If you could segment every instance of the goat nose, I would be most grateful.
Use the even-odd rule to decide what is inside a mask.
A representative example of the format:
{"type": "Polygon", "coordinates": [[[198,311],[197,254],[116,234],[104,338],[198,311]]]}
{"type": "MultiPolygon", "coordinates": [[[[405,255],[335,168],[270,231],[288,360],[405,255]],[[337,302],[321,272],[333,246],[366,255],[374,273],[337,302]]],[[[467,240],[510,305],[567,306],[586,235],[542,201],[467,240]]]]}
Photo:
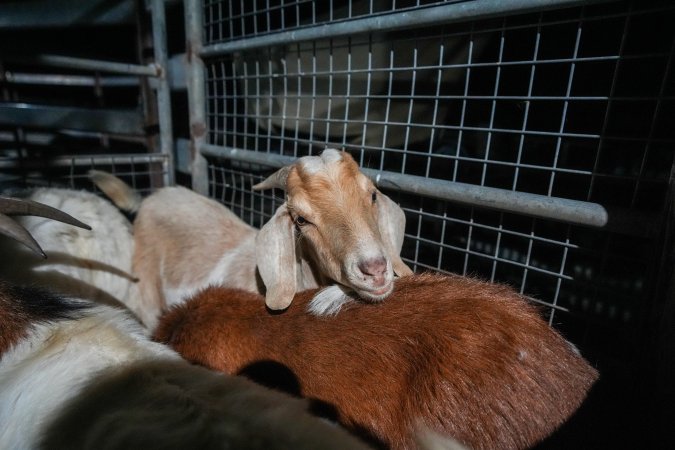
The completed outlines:
{"type": "Polygon", "coordinates": [[[358,266],[362,273],[366,275],[378,278],[382,277],[385,272],[387,268],[387,263],[384,257],[380,257],[376,258],[373,258],[360,262],[358,266]]]}

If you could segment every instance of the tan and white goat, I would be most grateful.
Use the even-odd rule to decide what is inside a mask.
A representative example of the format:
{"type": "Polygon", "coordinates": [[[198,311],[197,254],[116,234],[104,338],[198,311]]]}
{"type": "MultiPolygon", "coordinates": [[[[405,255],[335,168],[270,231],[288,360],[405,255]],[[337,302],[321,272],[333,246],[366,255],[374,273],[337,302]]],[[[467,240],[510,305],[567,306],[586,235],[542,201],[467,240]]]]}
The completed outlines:
{"type": "Polygon", "coordinates": [[[458,276],[424,274],[401,278],[385,303],[350,302],[336,315],[320,318],[307,312],[308,303],[315,301],[315,290],[297,294],[291,306],[281,314],[271,314],[261,306],[259,296],[239,290],[211,287],[163,316],[154,337],[170,345],[188,360],[230,374],[245,374],[324,404],[349,429],[362,432],[387,448],[396,450],[416,448],[414,431],[420,428],[454,438],[473,449],[522,449],[535,445],[567,420],[581,404],[598,375],[575,349],[540,317],[537,309],[509,287],[458,276]]]}
{"type": "Polygon", "coordinates": [[[315,305],[315,314],[334,313],[350,297],[343,292],[352,291],[360,298],[371,301],[383,300],[393,291],[395,273],[400,276],[412,274],[399,255],[403,242],[405,223],[404,213],[394,202],[377,190],[348,153],[327,148],[320,156],[306,156],[279,170],[253,188],[257,190],[279,188],[286,190],[286,202],[279,207],[272,218],[259,230],[248,225],[220,203],[180,187],[163,188],[141,201],[121,180],[102,172],[91,172],[92,180],[121,208],[138,211],[134,224],[135,253],[133,259],[133,272],[140,280],[142,304],[130,306],[135,311],[140,311],[143,322],[152,330],[161,312],[210,285],[222,285],[265,294],[265,303],[272,309],[284,309],[290,304],[296,291],[338,283],[342,288],[315,305]]]}

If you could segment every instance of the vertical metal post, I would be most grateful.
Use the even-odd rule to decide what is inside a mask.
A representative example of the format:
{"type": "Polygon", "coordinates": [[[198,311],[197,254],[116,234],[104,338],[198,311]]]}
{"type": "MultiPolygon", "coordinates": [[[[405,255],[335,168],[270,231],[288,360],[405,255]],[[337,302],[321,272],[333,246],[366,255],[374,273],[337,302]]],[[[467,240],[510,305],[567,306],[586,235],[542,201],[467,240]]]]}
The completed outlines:
{"type": "Polygon", "coordinates": [[[151,7],[153,40],[155,64],[158,66],[157,93],[157,112],[159,124],[159,148],[161,153],[167,157],[163,169],[165,185],[174,185],[174,179],[173,146],[174,148],[170,90],[168,76],[168,59],[165,5],[164,0],[152,0],[151,7]]]}
{"type": "Polygon", "coordinates": [[[201,147],[205,140],[206,133],[205,72],[204,64],[200,54],[202,46],[203,12],[200,0],[185,0],[184,4],[185,10],[186,50],[188,103],[190,126],[190,145],[192,164],[191,170],[192,176],[192,189],[200,194],[208,195],[209,186],[208,182],[207,161],[201,153],[201,147]]]}

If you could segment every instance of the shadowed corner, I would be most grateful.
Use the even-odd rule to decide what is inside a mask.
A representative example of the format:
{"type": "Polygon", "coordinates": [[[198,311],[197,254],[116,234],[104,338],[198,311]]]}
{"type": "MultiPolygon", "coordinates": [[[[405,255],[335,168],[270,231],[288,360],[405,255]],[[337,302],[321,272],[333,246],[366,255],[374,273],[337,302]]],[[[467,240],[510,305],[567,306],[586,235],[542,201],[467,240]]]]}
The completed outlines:
{"type": "MultiPolygon", "coordinates": [[[[283,364],[272,360],[262,360],[250,364],[241,369],[237,374],[265,387],[283,392],[298,398],[302,398],[302,387],[298,378],[292,370],[283,364]]],[[[316,398],[305,398],[309,403],[309,412],[314,415],[338,426],[338,409],[330,403],[316,398]]],[[[379,439],[371,434],[366,427],[357,424],[346,427],[350,432],[377,450],[384,450],[388,447],[379,439]]],[[[273,311],[278,314],[283,311],[273,311]]]]}
{"type": "Polygon", "coordinates": [[[279,309],[273,309],[266,305],[265,306],[266,312],[271,315],[280,315],[285,313],[288,309],[289,308],[279,309]]]}
{"type": "Polygon", "coordinates": [[[284,392],[299,398],[302,394],[299,380],[292,370],[280,363],[270,360],[264,360],[252,363],[240,370],[237,374],[245,377],[253,381],[266,387],[284,392]]]}

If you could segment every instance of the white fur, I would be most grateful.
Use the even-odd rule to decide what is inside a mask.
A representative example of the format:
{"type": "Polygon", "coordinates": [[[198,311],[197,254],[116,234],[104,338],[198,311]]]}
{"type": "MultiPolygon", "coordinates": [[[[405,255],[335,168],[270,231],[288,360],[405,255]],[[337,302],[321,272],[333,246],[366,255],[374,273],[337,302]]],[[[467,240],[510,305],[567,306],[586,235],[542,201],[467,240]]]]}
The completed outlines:
{"type": "Polygon", "coordinates": [[[0,442],[4,449],[35,448],[42,428],[67,400],[76,396],[84,386],[97,376],[99,372],[128,363],[145,360],[181,360],[177,354],[164,346],[149,340],[137,322],[130,318],[126,312],[107,307],[94,307],[83,319],[59,321],[48,325],[37,325],[27,338],[3,355],[0,361],[0,442]]]}
{"type": "MultiPolygon", "coordinates": [[[[228,274],[235,272],[234,266],[255,266],[255,259],[249,250],[255,246],[255,234],[251,234],[242,239],[239,246],[235,248],[230,252],[223,254],[218,263],[208,275],[198,284],[190,283],[185,283],[178,286],[172,286],[168,284],[164,287],[164,291],[167,307],[181,304],[187,299],[193,296],[198,292],[208,286],[213,286],[222,284],[224,280],[228,280],[228,274]]],[[[257,290],[256,280],[248,278],[238,278],[230,281],[229,286],[234,288],[238,288],[253,291],[257,290]]],[[[151,329],[157,324],[155,319],[153,325],[148,327],[151,329]]],[[[162,267],[164,270],[164,265],[162,261],[162,267]]],[[[163,275],[162,279],[167,279],[163,275]]]]}
{"type": "Polygon", "coordinates": [[[348,293],[349,291],[344,287],[340,285],[330,285],[317,293],[310,302],[307,307],[307,311],[316,316],[325,316],[336,315],[344,305],[354,300],[352,298],[348,293]]]}
{"type": "Polygon", "coordinates": [[[306,156],[299,159],[298,162],[308,174],[316,174],[320,172],[324,172],[328,170],[327,165],[339,162],[342,158],[341,152],[334,149],[326,149],[318,156],[306,156]]]}
{"type": "Polygon", "coordinates": [[[98,303],[134,305],[138,303],[138,289],[134,278],[131,274],[131,262],[134,246],[131,223],[109,202],[89,192],[52,188],[42,188],[32,191],[27,198],[56,208],[91,226],[92,230],[81,229],[70,225],[39,217],[22,217],[17,219],[41,245],[48,257],[44,260],[31,252],[23,246],[6,238],[0,239],[0,255],[12,255],[12,264],[0,264],[0,276],[18,283],[35,284],[58,291],[65,295],[89,299],[98,303]]]}

